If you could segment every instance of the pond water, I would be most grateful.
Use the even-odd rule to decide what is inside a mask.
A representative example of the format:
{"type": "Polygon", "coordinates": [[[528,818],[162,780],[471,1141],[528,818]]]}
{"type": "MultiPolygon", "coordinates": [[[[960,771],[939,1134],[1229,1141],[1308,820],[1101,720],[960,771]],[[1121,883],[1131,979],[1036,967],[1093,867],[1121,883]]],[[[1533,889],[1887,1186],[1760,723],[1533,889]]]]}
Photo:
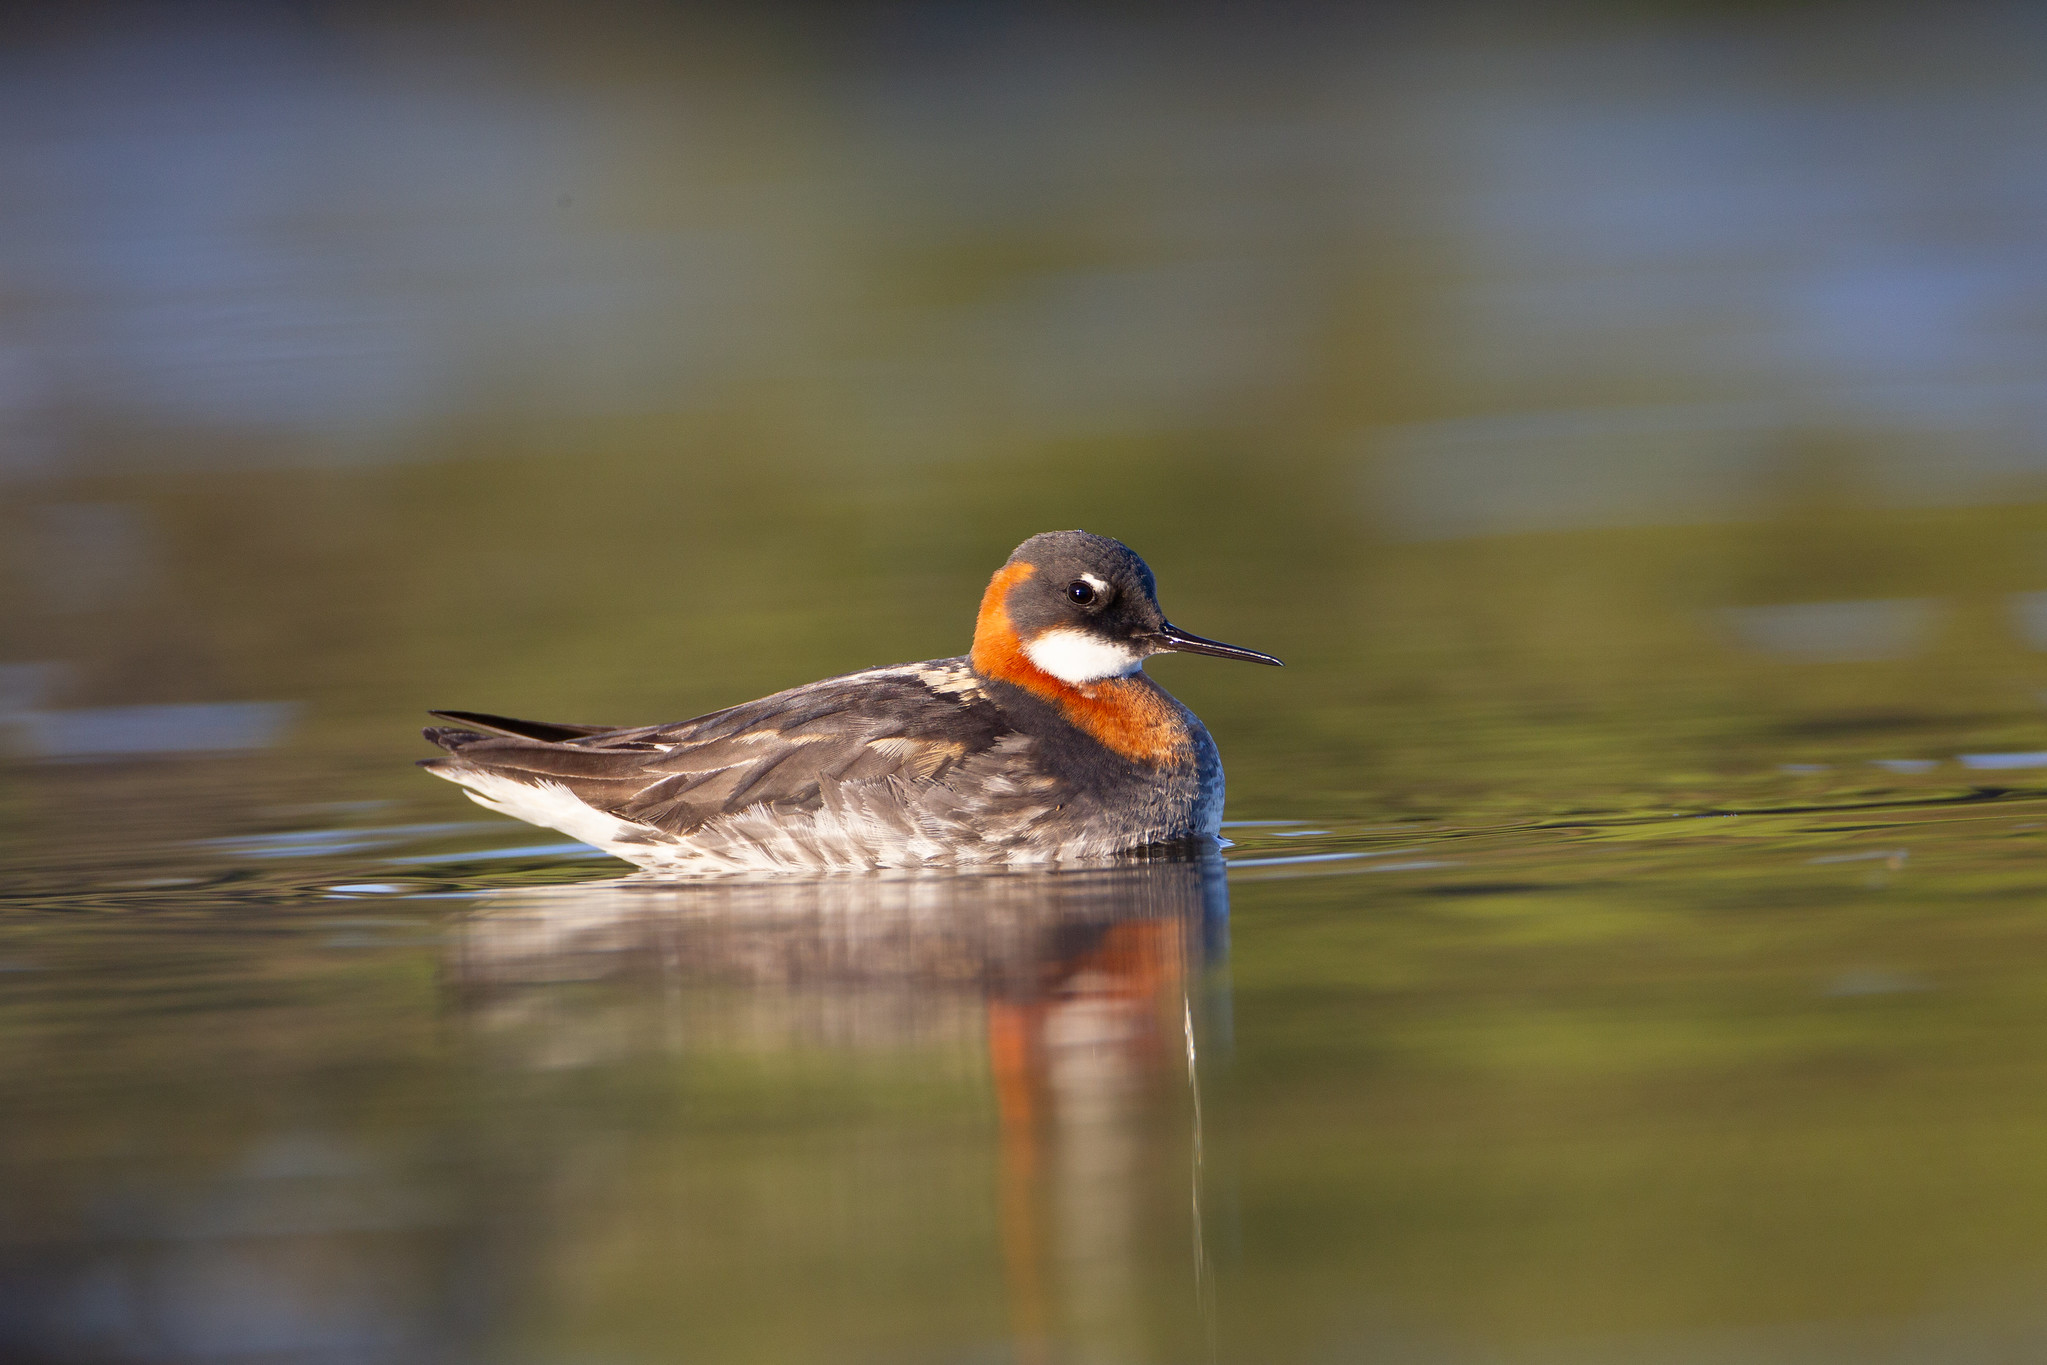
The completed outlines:
{"type": "Polygon", "coordinates": [[[1,106],[0,297],[0,1359],[28,1362],[1419,1362],[1436,1365],[2004,1362],[2047,1357],[2047,311],[2038,229],[2046,31],[2020,8],[1866,15],[1846,34],[1817,7],[1625,6],[1146,21],[895,7],[750,19],[629,4],[480,23],[469,7],[228,8],[173,25],[143,9],[4,21],[1,106]],[[413,767],[428,706],[615,724],[674,720],[856,667],[960,653],[986,576],[1026,534],[1081,524],[1144,553],[1177,624],[1286,658],[1284,672],[1182,656],[1151,668],[1211,726],[1229,772],[1228,846],[1212,859],[1077,869],[674,884],[477,808],[413,767]]]}
{"type": "MultiPolygon", "coordinates": [[[[1954,676],[1916,710],[1843,708],[1806,694],[1810,665],[1780,664],[1776,704],[1595,710],[1436,697],[1358,705],[1353,723],[1395,753],[1345,762],[1308,665],[1236,679],[1210,715],[1238,778],[1222,859],[1085,870],[664,885],[549,833],[484,816],[409,767],[402,716],[360,756],[324,756],[311,740],[246,755],[49,758],[10,769],[9,910],[0,924],[0,1305],[12,1358],[63,1360],[2008,1360],[2047,1345],[2038,1303],[2047,1260],[2046,754],[2012,747],[2038,727],[2035,706],[1973,711],[1954,676]]],[[[1320,630],[1320,605],[1275,612],[1260,644],[1320,630]]]]}

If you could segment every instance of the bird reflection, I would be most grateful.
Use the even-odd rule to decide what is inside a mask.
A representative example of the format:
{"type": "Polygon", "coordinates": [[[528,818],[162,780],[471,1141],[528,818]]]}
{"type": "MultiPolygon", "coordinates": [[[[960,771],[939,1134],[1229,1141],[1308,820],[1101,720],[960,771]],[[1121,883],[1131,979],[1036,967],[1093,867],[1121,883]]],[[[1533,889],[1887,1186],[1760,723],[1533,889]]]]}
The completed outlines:
{"type": "MultiPolygon", "coordinates": [[[[809,880],[672,882],[643,877],[493,893],[462,926],[451,948],[450,981],[477,1013],[516,1019],[546,983],[641,979],[663,1000],[659,1046],[681,1050],[789,1050],[818,1044],[927,1054],[935,1041],[985,1054],[985,1088],[996,1118],[1000,1254],[1018,1360],[1141,1358],[1155,1290],[1148,1270],[1161,1220],[1193,1221],[1187,1304],[1203,1303],[1198,1060],[1223,1041],[1219,967],[1226,938],[1227,893],[1217,858],[1077,870],[911,873],[809,880]],[[1179,1214],[1161,1214],[1161,1191],[1176,1191],[1179,1214]]],[[[535,1065],[581,1065],[651,1042],[647,1027],[598,1026],[586,1037],[554,1027],[510,1030],[532,1041],[535,1065]]]]}

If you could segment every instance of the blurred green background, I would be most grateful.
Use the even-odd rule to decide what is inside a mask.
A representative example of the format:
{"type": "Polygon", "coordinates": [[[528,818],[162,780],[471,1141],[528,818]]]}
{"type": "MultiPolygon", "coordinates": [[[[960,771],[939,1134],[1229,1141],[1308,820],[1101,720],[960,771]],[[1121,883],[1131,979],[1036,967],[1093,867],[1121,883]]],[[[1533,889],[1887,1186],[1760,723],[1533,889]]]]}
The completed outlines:
{"type": "MultiPolygon", "coordinates": [[[[856,666],[961,652],[984,576],[1028,533],[1079,524],[1150,555],[1170,609],[1196,629],[1274,650],[1296,666],[1279,679],[1186,660],[1157,666],[1224,737],[1239,800],[1289,816],[1329,798],[1380,807],[1452,772],[1542,806],[1788,760],[1785,726],[2035,717],[2047,634],[2038,147],[2037,25],[2023,11],[1746,6],[1057,12],[1001,7],[463,9],[308,6],[17,10],[6,23],[0,302],[0,643],[13,713],[179,703],[294,702],[293,747],[364,767],[363,792],[402,790],[384,755],[425,704],[633,722],[679,717],[856,666]]],[[[1882,757],[1945,757],[1939,739],[1886,739],[1882,757]]]]}

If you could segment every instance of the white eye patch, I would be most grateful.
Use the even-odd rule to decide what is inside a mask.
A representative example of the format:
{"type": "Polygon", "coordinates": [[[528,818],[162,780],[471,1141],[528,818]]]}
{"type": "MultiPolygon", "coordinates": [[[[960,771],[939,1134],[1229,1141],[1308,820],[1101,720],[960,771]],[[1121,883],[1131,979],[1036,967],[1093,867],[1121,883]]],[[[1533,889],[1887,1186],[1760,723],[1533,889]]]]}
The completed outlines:
{"type": "Polygon", "coordinates": [[[1141,666],[1144,657],[1131,647],[1102,639],[1085,631],[1067,628],[1045,631],[1024,645],[1024,653],[1036,667],[1066,683],[1080,685],[1135,673],[1141,666]]]}
{"type": "Polygon", "coordinates": [[[1109,590],[1109,586],[1106,581],[1092,574],[1082,573],[1080,579],[1094,589],[1098,595],[1106,596],[1109,590]]]}

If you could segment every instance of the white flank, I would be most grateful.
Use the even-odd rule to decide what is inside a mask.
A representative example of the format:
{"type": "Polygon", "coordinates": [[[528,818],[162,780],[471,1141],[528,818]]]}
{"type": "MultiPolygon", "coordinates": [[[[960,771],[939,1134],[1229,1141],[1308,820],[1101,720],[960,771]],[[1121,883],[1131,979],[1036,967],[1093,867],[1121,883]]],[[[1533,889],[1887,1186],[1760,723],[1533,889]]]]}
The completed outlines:
{"type": "Polygon", "coordinates": [[[617,854],[621,837],[634,831],[645,832],[645,828],[590,807],[558,782],[525,783],[475,769],[434,772],[463,786],[477,804],[530,823],[557,830],[583,842],[617,854]]]}
{"type": "Polygon", "coordinates": [[[1129,646],[1107,641],[1081,630],[1059,627],[1045,632],[1025,643],[1024,652],[1035,666],[1069,684],[1080,685],[1135,673],[1141,667],[1144,656],[1129,646]]]}
{"type": "Polygon", "coordinates": [[[996,831],[963,824],[957,811],[948,819],[905,822],[897,789],[888,784],[860,784],[841,789],[822,810],[788,813],[757,805],[720,817],[686,838],[614,817],[586,805],[560,784],[521,782],[479,770],[430,769],[436,775],[465,786],[471,799],[486,808],[562,832],[650,871],[683,875],[876,869],[940,865],[1037,864],[1106,856],[1117,852],[1123,840],[1083,830],[1058,839],[1032,839],[1033,826],[1048,813],[1043,807],[1020,809],[996,831]]]}

